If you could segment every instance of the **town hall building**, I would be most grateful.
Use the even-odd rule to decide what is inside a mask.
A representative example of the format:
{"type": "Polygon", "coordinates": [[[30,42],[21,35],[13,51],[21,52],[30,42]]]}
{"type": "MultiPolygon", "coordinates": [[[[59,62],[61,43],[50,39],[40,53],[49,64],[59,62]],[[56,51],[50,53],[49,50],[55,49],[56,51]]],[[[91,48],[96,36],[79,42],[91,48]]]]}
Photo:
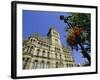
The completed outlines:
{"type": "Polygon", "coordinates": [[[22,55],[23,69],[36,69],[51,68],[62,68],[66,67],[66,68],[70,67],[74,67],[75,65],[75,61],[74,61],[71,49],[68,47],[64,47],[61,42],[60,38],[60,34],[59,33],[56,29],[55,27],[51,27],[48,32],[47,36],[40,36],[39,34],[35,33],[27,38],[28,39],[23,40],[23,51],[22,55]]]}

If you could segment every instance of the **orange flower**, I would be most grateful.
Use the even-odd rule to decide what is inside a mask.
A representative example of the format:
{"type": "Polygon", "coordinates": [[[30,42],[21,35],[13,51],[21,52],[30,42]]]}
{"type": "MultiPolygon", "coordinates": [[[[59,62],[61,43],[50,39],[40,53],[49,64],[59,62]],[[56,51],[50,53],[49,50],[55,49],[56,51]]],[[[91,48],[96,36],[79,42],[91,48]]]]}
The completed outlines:
{"type": "Polygon", "coordinates": [[[70,35],[69,37],[68,35],[68,40],[73,46],[76,42],[76,39],[75,41],[76,37],[74,35],[70,35]]]}
{"type": "Polygon", "coordinates": [[[79,36],[80,36],[80,35],[83,30],[83,28],[81,27],[74,27],[70,29],[69,28],[68,34],[68,38],[67,38],[69,42],[73,45],[77,43],[76,41],[76,37],[79,36]]]}
{"type": "Polygon", "coordinates": [[[74,27],[73,29],[74,31],[74,35],[79,36],[83,29],[80,27],[74,27]]]}

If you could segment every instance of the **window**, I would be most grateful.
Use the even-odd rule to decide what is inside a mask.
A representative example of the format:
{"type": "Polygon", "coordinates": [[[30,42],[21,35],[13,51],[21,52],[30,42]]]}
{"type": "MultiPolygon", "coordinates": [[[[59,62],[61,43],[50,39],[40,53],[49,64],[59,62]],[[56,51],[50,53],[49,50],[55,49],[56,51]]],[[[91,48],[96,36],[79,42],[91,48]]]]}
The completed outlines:
{"type": "Polygon", "coordinates": [[[55,56],[57,60],[57,53],[55,53],[55,56]]]}
{"type": "Polygon", "coordinates": [[[32,53],[33,46],[29,46],[28,45],[27,50],[28,53],[32,53]]]}
{"type": "Polygon", "coordinates": [[[27,51],[27,47],[23,47],[23,53],[26,53],[27,51]]]}
{"type": "Polygon", "coordinates": [[[27,46],[27,51],[29,54],[30,50],[30,46],[27,46]]]}
{"type": "Polygon", "coordinates": [[[68,64],[65,65],[68,67],[68,64]]]}
{"type": "Polygon", "coordinates": [[[44,61],[41,61],[40,66],[40,68],[44,68],[44,61]]]}
{"type": "Polygon", "coordinates": [[[58,62],[56,62],[56,68],[58,68],[58,62]]]}
{"type": "Polygon", "coordinates": [[[39,53],[39,56],[42,56],[43,54],[41,50],[39,53]]]}
{"type": "Polygon", "coordinates": [[[60,54],[60,58],[61,60],[61,56],[60,54]]]}
{"type": "Polygon", "coordinates": [[[64,65],[65,64],[61,63],[61,67],[64,67],[64,65]]]}
{"type": "Polygon", "coordinates": [[[37,56],[39,56],[40,50],[41,49],[37,49],[37,56]]]}
{"type": "Polygon", "coordinates": [[[59,40],[55,39],[56,42],[59,42],[57,41],[59,40]]]}
{"type": "Polygon", "coordinates": [[[31,44],[33,42],[32,38],[31,40],[30,38],[31,44]]]}
{"type": "MultiPolygon", "coordinates": [[[[66,61],[66,57],[65,55],[65,59],[66,61]]],[[[68,59],[68,58],[67,57],[67,59],[68,59]]]]}
{"type": "Polygon", "coordinates": [[[31,46],[29,54],[30,52],[32,55],[33,47],[34,46],[31,46]]]}
{"type": "Polygon", "coordinates": [[[36,40],[35,39],[31,39],[31,43],[34,45],[36,45],[36,40]]]}
{"type": "Polygon", "coordinates": [[[59,53],[55,53],[56,59],[60,59],[60,57],[59,53]]]}
{"type": "Polygon", "coordinates": [[[25,69],[25,65],[26,63],[25,58],[23,58],[23,69],[25,69]]]}
{"type": "Polygon", "coordinates": [[[23,69],[25,69],[27,64],[29,60],[29,58],[23,58],[23,69]]]}
{"type": "Polygon", "coordinates": [[[36,41],[34,40],[33,40],[34,42],[36,41]]]}
{"type": "Polygon", "coordinates": [[[33,69],[34,69],[38,68],[38,61],[36,59],[33,64],[33,69]]]}
{"type": "Polygon", "coordinates": [[[32,41],[32,44],[36,45],[36,40],[34,38],[32,41]]]}
{"type": "Polygon", "coordinates": [[[70,67],[71,67],[70,63],[69,66],[70,67]]]}
{"type": "Polygon", "coordinates": [[[70,67],[73,67],[73,64],[70,64],[70,67]]]}
{"type": "Polygon", "coordinates": [[[46,68],[50,68],[50,62],[48,62],[47,61],[46,68]]]}
{"type": "Polygon", "coordinates": [[[43,52],[42,56],[44,57],[45,53],[44,49],[43,52]]]}
{"type": "Polygon", "coordinates": [[[45,46],[48,47],[48,45],[45,46]]]}
{"type": "Polygon", "coordinates": [[[59,60],[60,58],[60,53],[57,53],[57,56],[59,60]]]}
{"type": "Polygon", "coordinates": [[[47,56],[49,59],[50,57],[50,53],[48,51],[47,56]]]}
{"type": "Polygon", "coordinates": [[[37,47],[40,47],[41,45],[41,43],[39,41],[37,44],[37,47]]]}
{"type": "Polygon", "coordinates": [[[54,33],[57,37],[58,33],[57,32],[53,31],[53,35],[54,33]]]}
{"type": "Polygon", "coordinates": [[[40,42],[37,43],[40,44],[40,42]]]}

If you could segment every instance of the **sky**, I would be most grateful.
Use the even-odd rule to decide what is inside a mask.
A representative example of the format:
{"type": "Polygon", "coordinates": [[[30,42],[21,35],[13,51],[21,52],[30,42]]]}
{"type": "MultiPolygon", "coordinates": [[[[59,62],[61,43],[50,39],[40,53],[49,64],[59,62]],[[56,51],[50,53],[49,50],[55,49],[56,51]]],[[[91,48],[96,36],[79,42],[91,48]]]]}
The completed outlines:
{"type": "MultiPolygon", "coordinates": [[[[26,38],[30,35],[36,32],[38,32],[40,35],[45,36],[47,35],[49,28],[53,25],[55,26],[57,30],[60,34],[60,39],[62,43],[62,44],[66,44],[67,46],[65,37],[67,34],[64,30],[65,26],[66,26],[64,22],[60,20],[60,15],[69,16],[70,14],[71,13],[63,12],[54,12],[40,11],[25,10],[23,10],[23,17],[22,15],[23,23],[23,38],[26,38]]],[[[84,63],[84,60],[80,54],[80,52],[75,50],[73,50],[73,54],[72,52],[75,61],[77,64],[81,64],[84,63]]]]}

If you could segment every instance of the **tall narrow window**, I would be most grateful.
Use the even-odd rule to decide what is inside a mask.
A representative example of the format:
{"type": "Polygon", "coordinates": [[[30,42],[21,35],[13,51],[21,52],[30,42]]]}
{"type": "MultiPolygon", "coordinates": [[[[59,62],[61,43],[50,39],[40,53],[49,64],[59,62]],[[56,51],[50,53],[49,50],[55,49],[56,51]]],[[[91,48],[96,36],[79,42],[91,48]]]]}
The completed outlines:
{"type": "Polygon", "coordinates": [[[62,59],[60,54],[60,61],[62,59]]]}
{"type": "Polygon", "coordinates": [[[70,64],[70,67],[72,67],[72,64],[70,64]]]}
{"type": "Polygon", "coordinates": [[[31,44],[36,45],[36,41],[37,40],[33,39],[33,43],[31,44]]]}
{"type": "Polygon", "coordinates": [[[36,59],[33,64],[33,69],[34,69],[38,68],[38,61],[36,59]]]}
{"type": "MultiPolygon", "coordinates": [[[[66,57],[65,55],[65,59],[66,61],[66,57]]],[[[68,59],[68,58],[67,57],[67,59],[68,59]]]]}
{"type": "Polygon", "coordinates": [[[25,69],[27,64],[29,60],[29,58],[23,58],[23,69],[25,69]]]}
{"type": "Polygon", "coordinates": [[[56,59],[60,59],[60,57],[59,53],[55,53],[56,59]]]}
{"type": "Polygon", "coordinates": [[[50,68],[50,62],[47,62],[46,64],[46,68],[50,68]]]}
{"type": "Polygon", "coordinates": [[[59,54],[61,53],[57,53],[57,58],[60,59],[60,55],[59,54]]]}
{"type": "Polygon", "coordinates": [[[56,68],[58,68],[58,62],[56,62],[56,68]]]}
{"type": "Polygon", "coordinates": [[[65,65],[68,67],[68,64],[65,65]]]}
{"type": "Polygon", "coordinates": [[[39,56],[40,50],[41,49],[37,49],[37,56],[39,56]]]}
{"type": "Polygon", "coordinates": [[[29,53],[31,53],[32,55],[33,51],[33,47],[32,45],[29,53]]]}
{"type": "Polygon", "coordinates": [[[57,60],[57,53],[55,53],[55,56],[57,60]]]}
{"type": "Polygon", "coordinates": [[[30,39],[31,43],[33,43],[33,39],[30,39]]]}
{"type": "Polygon", "coordinates": [[[27,53],[31,52],[30,51],[30,46],[28,46],[27,49],[27,53]]]}
{"type": "Polygon", "coordinates": [[[43,51],[42,56],[43,58],[45,55],[45,51],[43,51]]]}
{"type": "Polygon", "coordinates": [[[37,44],[37,47],[40,47],[41,45],[41,43],[39,41],[37,44]]]}
{"type": "Polygon", "coordinates": [[[40,66],[40,68],[44,68],[44,61],[41,61],[40,66]]]}
{"type": "Polygon", "coordinates": [[[43,54],[42,50],[41,52],[40,50],[39,56],[42,56],[43,54]]]}
{"type": "Polygon", "coordinates": [[[69,67],[72,67],[70,65],[69,63],[69,67]]]}
{"type": "Polygon", "coordinates": [[[64,65],[65,64],[61,63],[61,67],[64,67],[64,65]]]}
{"type": "Polygon", "coordinates": [[[33,48],[33,46],[28,46],[27,48],[27,52],[30,53],[31,53],[31,52],[33,48]]]}
{"type": "Polygon", "coordinates": [[[50,57],[50,53],[48,51],[47,56],[49,59],[50,57]]]}
{"type": "Polygon", "coordinates": [[[23,47],[23,53],[26,53],[27,51],[27,47],[23,47]]]}
{"type": "Polygon", "coordinates": [[[25,69],[25,65],[26,63],[25,58],[23,58],[23,69],[25,69]]]}

